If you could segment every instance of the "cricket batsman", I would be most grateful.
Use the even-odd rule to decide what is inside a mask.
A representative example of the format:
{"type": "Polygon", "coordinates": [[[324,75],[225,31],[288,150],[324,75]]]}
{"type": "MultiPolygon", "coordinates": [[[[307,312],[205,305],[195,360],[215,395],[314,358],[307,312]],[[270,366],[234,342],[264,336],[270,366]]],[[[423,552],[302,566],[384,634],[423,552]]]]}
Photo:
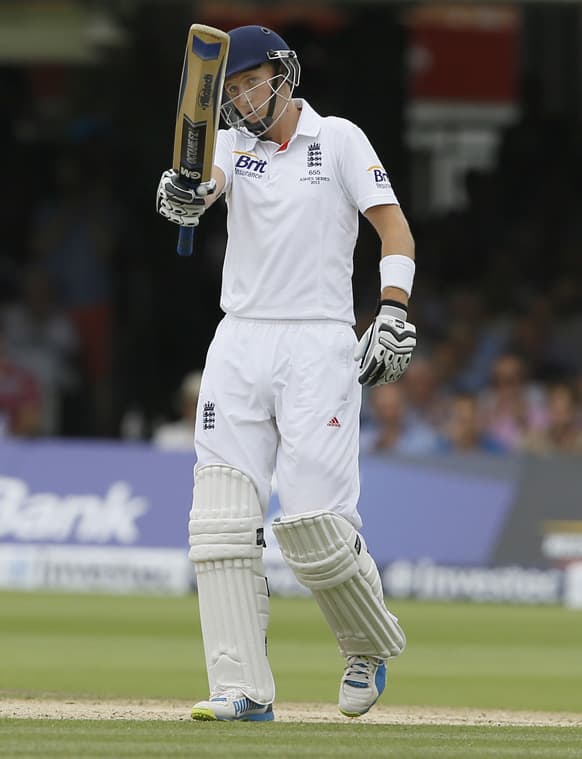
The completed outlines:
{"type": "Polygon", "coordinates": [[[157,211],[173,223],[194,227],[208,206],[224,193],[228,209],[227,238],[220,305],[225,313],[207,354],[197,411],[195,485],[189,524],[190,556],[196,571],[210,697],[193,705],[192,717],[197,720],[273,720],[275,688],[266,647],[270,595],[263,567],[263,522],[269,501],[272,473],[276,472],[283,515],[273,526],[282,554],[298,580],[311,591],[335,637],[346,664],[339,685],[339,711],[353,718],[367,713],[385,688],[387,662],[404,651],[406,637],[396,617],[385,606],[379,572],[359,531],[359,417],[362,387],[397,381],[407,369],[416,343],[416,328],[406,320],[415,269],[413,239],[385,169],[363,132],[347,119],[321,116],[304,100],[292,98],[301,76],[297,55],[277,33],[259,25],[232,29],[221,113],[229,129],[219,131],[212,181],[186,192],[177,185],[174,171],[163,172],[157,192],[157,211]],[[358,343],[355,335],[352,288],[353,253],[358,231],[358,211],[375,227],[381,242],[380,278],[381,290],[376,318],[358,343]]]}

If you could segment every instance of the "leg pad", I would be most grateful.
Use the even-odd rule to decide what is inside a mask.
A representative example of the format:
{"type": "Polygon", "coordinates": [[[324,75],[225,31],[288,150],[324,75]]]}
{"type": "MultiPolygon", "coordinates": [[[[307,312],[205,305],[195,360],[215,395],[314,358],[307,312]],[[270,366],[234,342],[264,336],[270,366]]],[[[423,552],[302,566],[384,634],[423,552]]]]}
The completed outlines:
{"type": "Polygon", "coordinates": [[[268,588],[263,567],[263,517],[254,484],[241,472],[228,466],[204,466],[196,472],[193,505],[189,521],[190,544],[189,556],[196,569],[201,623],[211,696],[237,687],[254,702],[270,705],[274,698],[274,683],[266,652],[266,634],[269,612],[268,588]]]}
{"type": "Polygon", "coordinates": [[[377,567],[367,550],[364,540],[346,519],[331,512],[319,511],[292,517],[284,517],[274,523],[273,530],[285,559],[301,583],[311,590],[337,640],[343,656],[367,655],[385,659],[399,655],[405,647],[406,639],[397,619],[385,606],[381,582],[377,567]]]}

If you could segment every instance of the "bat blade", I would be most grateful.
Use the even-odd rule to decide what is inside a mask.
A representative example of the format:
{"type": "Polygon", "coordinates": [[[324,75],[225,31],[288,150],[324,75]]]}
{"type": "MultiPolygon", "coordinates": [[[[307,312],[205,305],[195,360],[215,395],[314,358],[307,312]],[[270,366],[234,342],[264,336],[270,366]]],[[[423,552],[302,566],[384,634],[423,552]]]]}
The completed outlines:
{"type": "MultiPolygon", "coordinates": [[[[230,40],[228,34],[219,29],[195,23],[189,30],[184,59],[177,109],[172,167],[179,174],[179,182],[186,188],[195,189],[201,182],[208,182],[211,178],[220,113],[220,105],[224,80],[224,75],[230,40]]],[[[194,233],[194,228],[181,227],[177,250],[179,255],[191,255],[194,233]]]]}

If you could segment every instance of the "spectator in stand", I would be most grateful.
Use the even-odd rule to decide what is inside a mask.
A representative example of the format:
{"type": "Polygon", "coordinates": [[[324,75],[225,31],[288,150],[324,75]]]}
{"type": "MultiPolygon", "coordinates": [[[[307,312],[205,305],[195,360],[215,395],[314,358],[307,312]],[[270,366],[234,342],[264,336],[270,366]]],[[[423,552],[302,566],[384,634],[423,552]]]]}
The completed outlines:
{"type": "Polygon", "coordinates": [[[565,349],[565,345],[560,338],[558,331],[561,319],[556,318],[555,309],[550,298],[542,295],[537,295],[530,298],[525,309],[514,316],[510,344],[512,352],[518,354],[527,365],[529,375],[533,380],[545,383],[559,379],[571,370],[573,365],[568,362],[574,360],[576,351],[565,349]]]}
{"type": "Polygon", "coordinates": [[[106,157],[85,147],[85,152],[61,156],[56,169],[56,190],[38,210],[34,225],[32,245],[36,263],[49,272],[55,285],[58,301],[72,321],[79,336],[80,346],[80,358],[89,394],[88,403],[89,409],[88,434],[105,434],[111,431],[111,419],[112,309],[112,275],[111,264],[116,248],[120,224],[120,208],[114,199],[111,179],[108,175],[108,162],[106,157]],[[88,183],[84,177],[92,178],[88,183]]]}
{"type": "Polygon", "coordinates": [[[582,425],[581,410],[576,401],[576,396],[572,385],[560,383],[552,386],[548,393],[547,412],[548,416],[547,425],[543,430],[535,430],[525,437],[523,443],[523,449],[529,452],[540,454],[564,453],[569,454],[582,454],[582,425]]]}
{"type": "Polygon", "coordinates": [[[485,387],[493,364],[500,354],[507,348],[509,335],[509,324],[504,317],[488,318],[483,300],[476,290],[462,289],[452,294],[448,310],[450,324],[458,326],[451,333],[456,339],[461,363],[455,378],[455,385],[459,391],[467,393],[478,393],[485,387]]]}
{"type": "Polygon", "coordinates": [[[449,408],[449,416],[444,431],[443,437],[439,444],[439,451],[450,453],[488,453],[501,454],[507,451],[506,447],[499,441],[492,437],[484,430],[479,409],[479,401],[477,395],[466,393],[458,393],[451,400],[449,408]]]}
{"type": "MultiPolygon", "coordinates": [[[[552,289],[550,297],[555,316],[555,326],[552,337],[547,349],[551,365],[557,369],[554,374],[556,380],[562,379],[567,376],[572,377],[582,370],[582,352],[580,348],[582,344],[582,263],[577,262],[575,269],[573,261],[568,273],[556,280],[552,289]]],[[[576,246],[576,254],[579,258],[579,246],[576,246]]]]}
{"type": "Polygon", "coordinates": [[[407,455],[426,455],[436,451],[439,439],[436,430],[428,424],[420,420],[410,413],[405,397],[402,383],[394,383],[372,387],[370,394],[370,406],[374,414],[375,423],[372,429],[362,433],[361,450],[365,453],[391,453],[407,455]]]}
{"type": "Polygon", "coordinates": [[[482,409],[486,433],[509,450],[518,450],[525,436],[542,428],[545,421],[545,398],[542,388],[528,381],[526,365],[517,354],[508,353],[499,357],[493,367],[489,386],[482,395],[482,409]]]}
{"type": "Polygon", "coordinates": [[[8,351],[21,367],[28,369],[38,380],[42,394],[42,434],[53,435],[61,433],[61,408],[64,394],[78,384],[74,363],[78,341],[76,333],[69,319],[56,305],[52,288],[47,274],[42,269],[30,269],[25,275],[22,300],[8,305],[4,311],[5,337],[8,351]]]}
{"type": "Polygon", "coordinates": [[[34,376],[27,370],[19,366],[7,355],[3,323],[0,319],[0,436],[31,437],[38,435],[41,425],[41,399],[38,384],[34,376]]]}
{"type": "Polygon", "coordinates": [[[461,358],[457,344],[454,339],[441,339],[435,344],[432,356],[432,361],[435,368],[436,375],[439,379],[439,384],[441,392],[448,395],[456,391],[455,379],[460,368],[461,358]]]}
{"type": "Polygon", "coordinates": [[[180,408],[181,416],[178,421],[166,423],[158,427],[153,437],[153,443],[158,447],[165,450],[185,451],[194,452],[194,434],[196,415],[196,411],[200,389],[202,372],[196,371],[185,376],[180,388],[180,408]]]}
{"type": "Polygon", "coordinates": [[[427,355],[416,355],[401,382],[410,416],[434,429],[439,429],[442,425],[447,414],[448,397],[442,386],[435,361],[427,355]]]}
{"type": "Polygon", "coordinates": [[[472,359],[477,349],[477,335],[470,324],[460,321],[450,325],[447,331],[445,340],[438,343],[435,348],[435,360],[438,370],[447,390],[454,392],[467,389],[462,386],[464,374],[472,359]]]}

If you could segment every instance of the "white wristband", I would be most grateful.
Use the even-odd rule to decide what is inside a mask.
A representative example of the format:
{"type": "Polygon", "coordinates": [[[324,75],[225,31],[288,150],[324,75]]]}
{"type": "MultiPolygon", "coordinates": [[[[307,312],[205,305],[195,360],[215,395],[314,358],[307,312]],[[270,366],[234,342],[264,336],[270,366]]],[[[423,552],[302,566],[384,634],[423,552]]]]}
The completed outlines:
{"type": "Polygon", "coordinates": [[[398,254],[390,254],[382,258],[380,262],[380,270],[381,290],[387,287],[396,287],[403,290],[410,297],[412,290],[413,281],[415,272],[415,262],[410,257],[398,254]]]}

